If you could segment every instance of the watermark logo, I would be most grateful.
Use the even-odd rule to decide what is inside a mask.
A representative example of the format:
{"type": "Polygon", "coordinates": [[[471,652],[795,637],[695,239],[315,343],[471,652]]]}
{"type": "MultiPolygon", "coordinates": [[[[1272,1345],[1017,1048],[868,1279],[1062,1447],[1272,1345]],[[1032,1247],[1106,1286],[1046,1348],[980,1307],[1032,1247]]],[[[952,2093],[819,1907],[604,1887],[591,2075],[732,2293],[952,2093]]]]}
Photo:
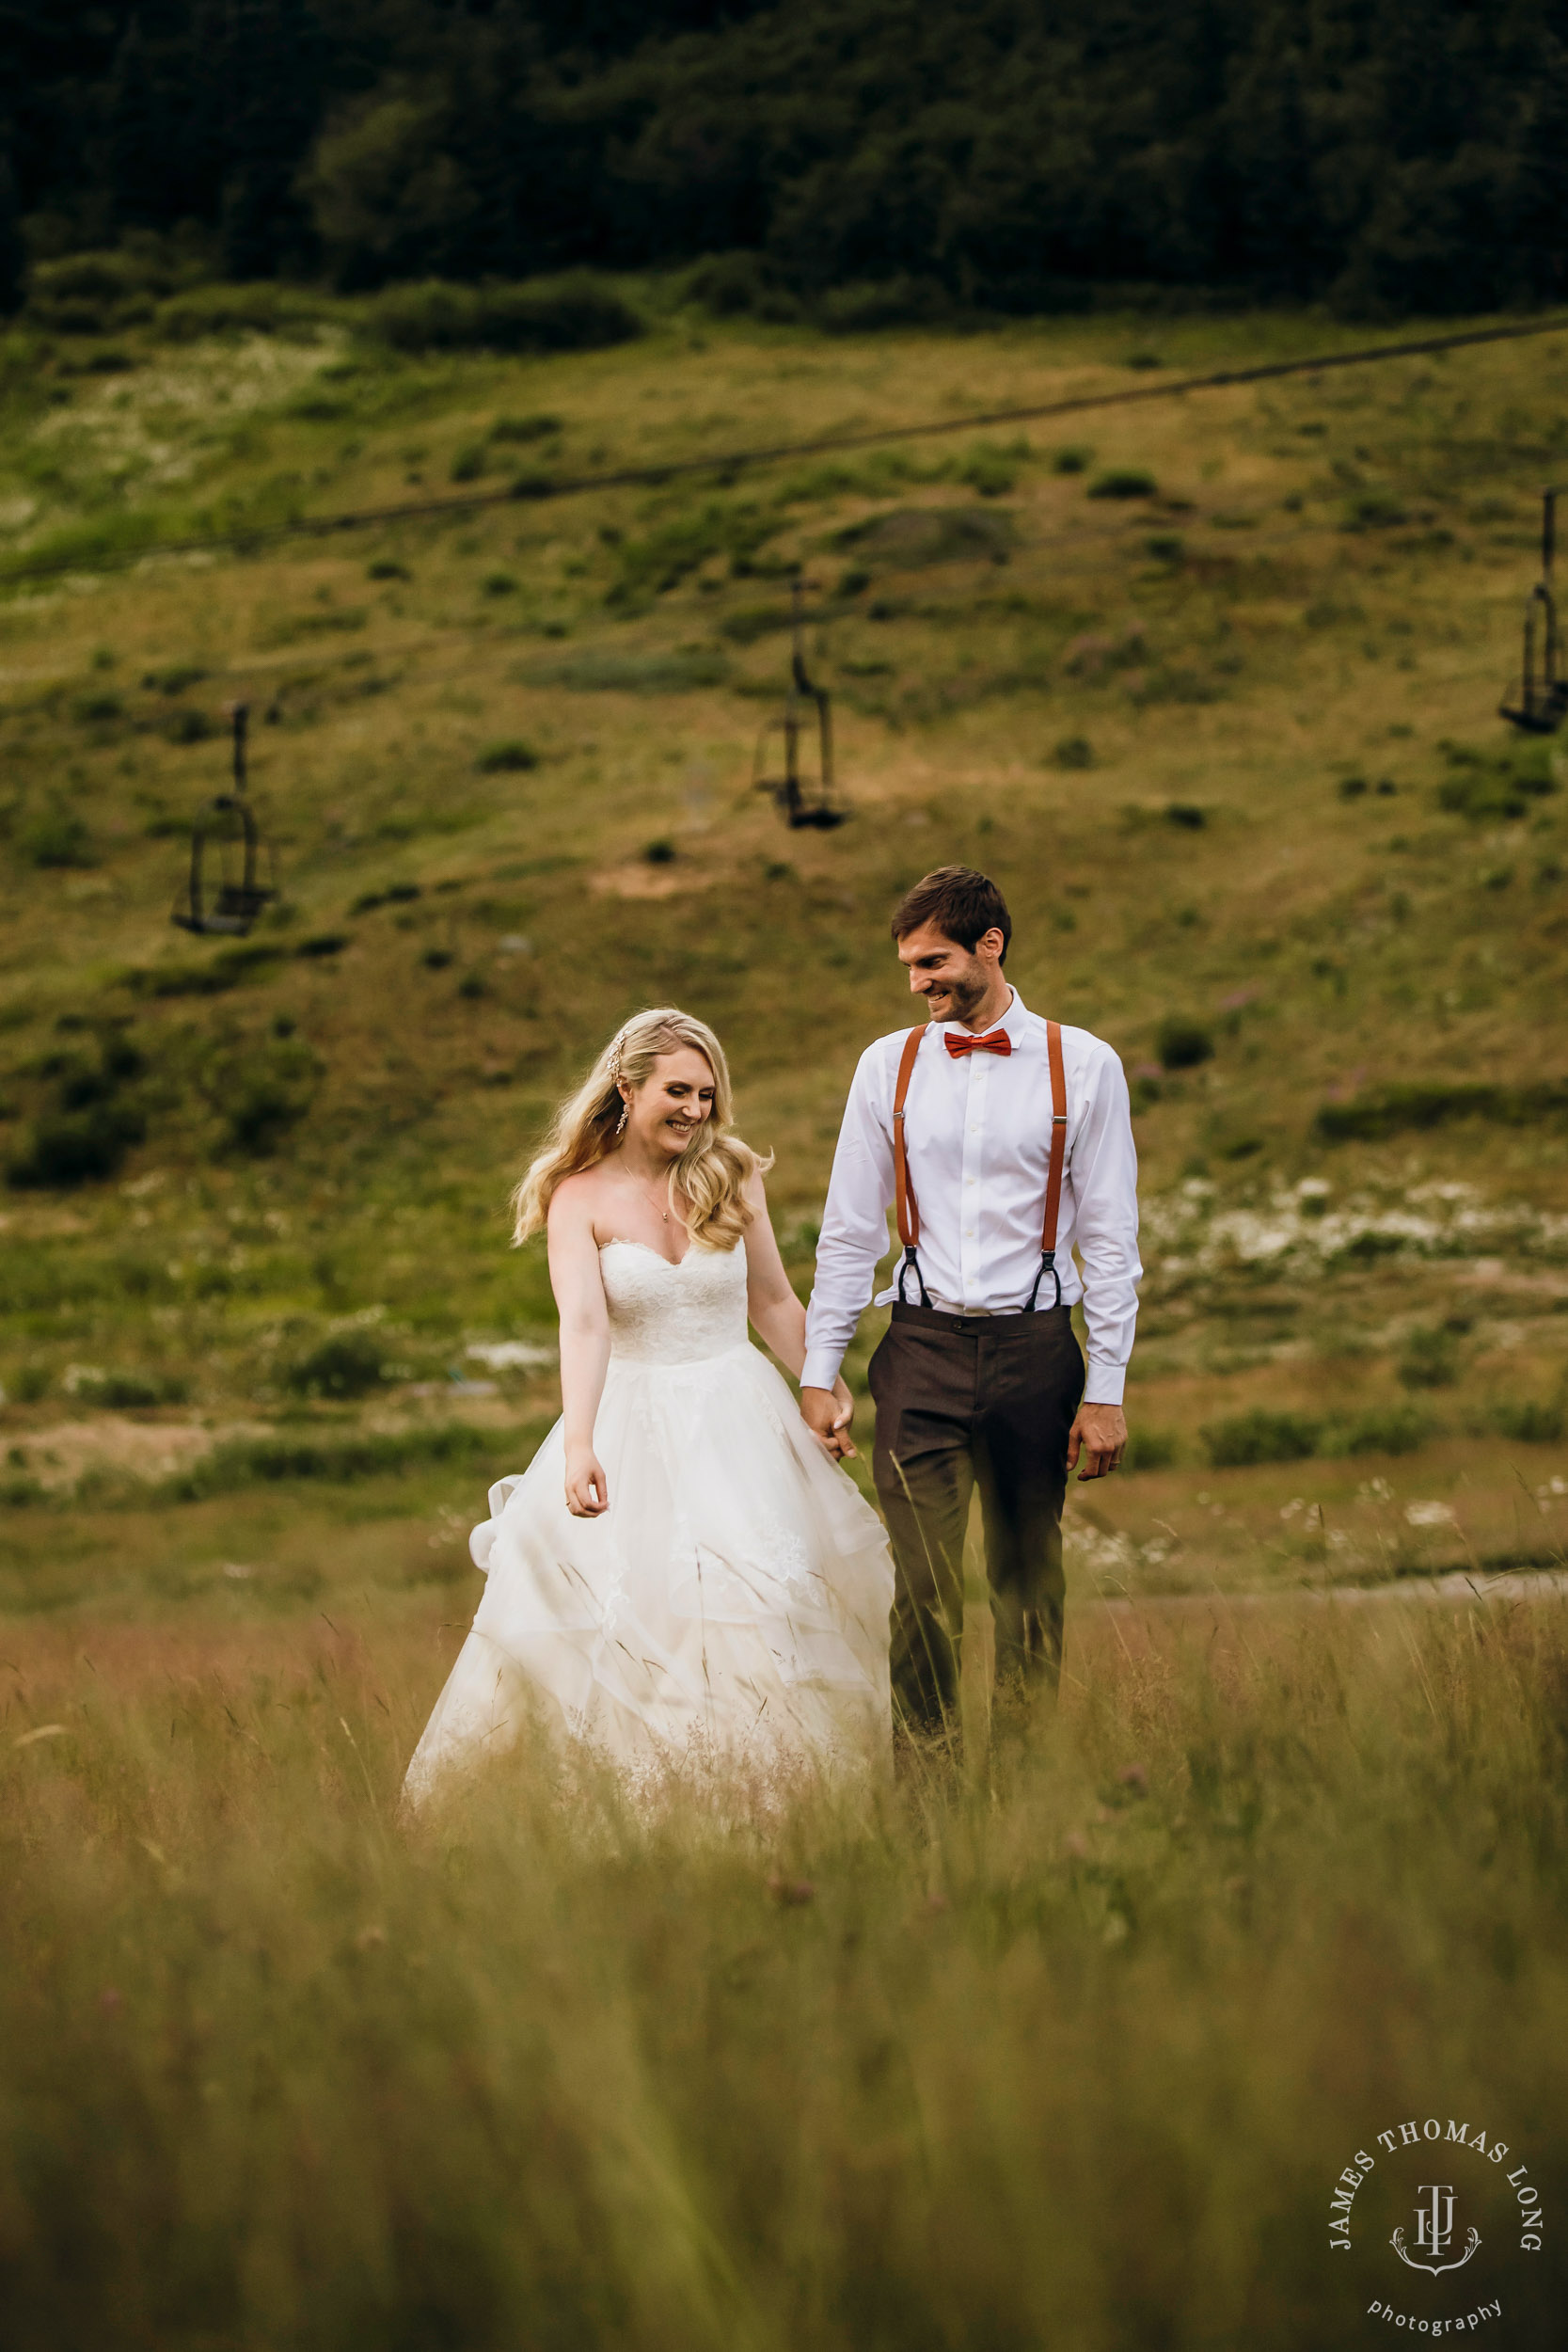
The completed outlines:
{"type": "Polygon", "coordinates": [[[1449,2116],[1407,2119],[1373,2134],[1342,2169],[1330,2190],[1327,2219],[1329,2253],[1361,2312],[1380,2324],[1423,2335],[1460,2334],[1503,2320],[1511,2300],[1519,2317],[1532,2301],[1535,2280],[1517,2265],[1541,2252],[1546,2217],[1528,2164],[1486,2125],[1449,2116]]]}
{"type": "MultiPolygon", "coordinates": [[[[1421,2185],[1420,2195],[1429,2201],[1416,2206],[1417,2247],[1433,2255],[1447,2254],[1452,2246],[1455,2194],[1451,2184],[1421,2185]]],[[[1433,2275],[1461,2267],[1471,2259],[1481,2242],[1479,2231],[1472,2226],[1467,2233],[1464,2252],[1449,2262],[1426,2262],[1407,2251],[1403,2228],[1396,2228],[1390,2241],[1401,2259],[1410,2267],[1427,2270],[1433,2275]]]]}

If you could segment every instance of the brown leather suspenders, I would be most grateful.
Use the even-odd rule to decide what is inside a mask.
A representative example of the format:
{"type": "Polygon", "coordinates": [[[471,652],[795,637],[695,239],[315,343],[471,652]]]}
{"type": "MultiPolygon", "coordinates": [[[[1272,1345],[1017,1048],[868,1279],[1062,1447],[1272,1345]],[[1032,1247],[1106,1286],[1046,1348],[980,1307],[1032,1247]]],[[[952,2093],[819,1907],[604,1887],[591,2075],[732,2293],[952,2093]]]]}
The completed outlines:
{"type": "MultiPolygon", "coordinates": [[[[912,1268],[918,1288],[920,1305],[929,1304],[918,1261],[920,1216],[910,1175],[905,1133],[905,1104],[911,1079],[926,1027],[913,1028],[906,1035],[899,1063],[893,1111],[893,1135],[897,1230],[904,1252],[897,1278],[897,1296],[902,1305],[907,1276],[912,1268]]],[[[1048,1270],[1053,1280],[1056,1307],[1062,1304],[1060,1279],[1054,1263],[1067,1136],[1067,1101],[1060,1024],[1048,1020],[1047,1036],[1053,1114],[1040,1261],[1024,1311],[1034,1311],[1041,1279],[1048,1270]]]]}
{"type": "Polygon", "coordinates": [[[898,1070],[893,1113],[896,1222],[904,1252],[897,1279],[897,1302],[905,1304],[904,1286],[910,1269],[913,1269],[922,1306],[929,1304],[917,1257],[920,1228],[918,1206],[911,1184],[904,1128],[906,1097],[913,1067],[926,1029],[918,1026],[906,1035],[898,1070]]]}
{"type": "Polygon", "coordinates": [[[1025,1311],[1033,1311],[1042,1275],[1050,1270],[1054,1285],[1054,1305],[1062,1304],[1060,1278],[1054,1263],[1067,1136],[1067,1097],[1060,1025],[1052,1020],[1046,1025],[1053,1109],[1053,1116],[1040,1265],[1037,1271],[1025,1311]]]}

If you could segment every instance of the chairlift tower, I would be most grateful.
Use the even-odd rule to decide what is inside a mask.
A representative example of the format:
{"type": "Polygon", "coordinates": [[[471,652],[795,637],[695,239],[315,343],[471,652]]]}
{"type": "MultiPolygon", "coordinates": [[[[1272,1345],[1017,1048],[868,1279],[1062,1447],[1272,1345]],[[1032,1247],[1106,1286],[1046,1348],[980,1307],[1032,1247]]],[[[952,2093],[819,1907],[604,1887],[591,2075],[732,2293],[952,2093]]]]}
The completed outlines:
{"type": "Polygon", "coordinates": [[[198,816],[192,829],[189,871],[185,891],[171,913],[173,923],[195,933],[245,937],[264,905],[277,895],[275,884],[259,880],[261,837],[247,793],[246,746],[248,705],[237,701],[226,707],[232,729],[232,787],[229,792],[217,795],[198,816]],[[219,867],[215,898],[209,902],[208,849],[216,849],[219,867]]]}
{"type": "Polygon", "coordinates": [[[1519,684],[1499,707],[1499,715],[1524,732],[1542,735],[1556,732],[1568,713],[1568,676],[1564,675],[1554,589],[1555,530],[1558,489],[1554,487],[1543,491],[1542,577],[1527,602],[1524,620],[1522,668],[1519,684]]]}

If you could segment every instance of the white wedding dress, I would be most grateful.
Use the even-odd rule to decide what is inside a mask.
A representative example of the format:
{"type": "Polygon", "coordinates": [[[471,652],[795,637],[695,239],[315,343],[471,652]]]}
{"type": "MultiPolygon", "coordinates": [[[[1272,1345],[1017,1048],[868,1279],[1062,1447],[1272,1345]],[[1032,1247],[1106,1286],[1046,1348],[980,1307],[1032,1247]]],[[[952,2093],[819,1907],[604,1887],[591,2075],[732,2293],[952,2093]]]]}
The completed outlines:
{"type": "Polygon", "coordinates": [[[609,1483],[609,1509],[595,1519],[573,1517],[564,1502],[562,1423],[555,1424],[526,1472],[503,1478],[489,1491],[490,1518],[472,1532],[471,1553],[488,1580],[469,1634],[408,1768],[404,1793],[417,1805],[452,1771],[508,1749],[531,1715],[580,1740],[638,1783],[691,1761],[752,1772],[799,1765],[879,1764],[890,1746],[889,1621],[894,1575],[882,1523],[807,1431],[783,1376],[748,1338],[746,1251],[691,1248],[677,1265],[641,1243],[614,1240],[600,1250],[612,1347],[594,1441],[609,1483]]]}

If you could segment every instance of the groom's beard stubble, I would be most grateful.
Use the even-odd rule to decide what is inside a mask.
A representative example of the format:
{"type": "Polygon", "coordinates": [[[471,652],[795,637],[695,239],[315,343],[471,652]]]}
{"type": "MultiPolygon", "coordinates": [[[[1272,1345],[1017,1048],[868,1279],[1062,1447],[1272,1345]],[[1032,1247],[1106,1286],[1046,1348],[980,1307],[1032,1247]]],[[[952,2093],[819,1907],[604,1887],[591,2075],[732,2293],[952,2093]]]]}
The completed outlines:
{"type": "Polygon", "coordinates": [[[963,977],[950,980],[939,1004],[933,1000],[935,993],[927,997],[927,1017],[930,1021],[942,1023],[953,1021],[967,1025],[986,994],[988,982],[983,971],[973,970],[963,977]]]}

